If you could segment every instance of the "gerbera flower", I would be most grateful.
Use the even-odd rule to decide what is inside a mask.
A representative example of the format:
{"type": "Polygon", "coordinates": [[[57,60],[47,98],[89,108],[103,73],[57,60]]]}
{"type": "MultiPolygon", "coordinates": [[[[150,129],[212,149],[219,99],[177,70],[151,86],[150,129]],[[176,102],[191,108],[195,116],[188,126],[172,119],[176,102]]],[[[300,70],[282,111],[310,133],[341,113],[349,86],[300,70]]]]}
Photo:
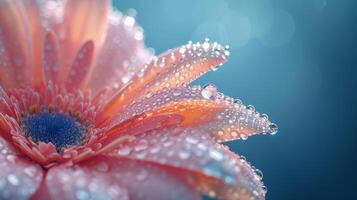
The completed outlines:
{"type": "Polygon", "coordinates": [[[65,1],[1,0],[0,8],[0,199],[143,199],[149,200],[186,199],[201,199],[201,194],[224,199],[264,199],[265,191],[259,172],[221,143],[257,134],[276,133],[276,125],[269,122],[267,116],[258,114],[252,106],[245,106],[240,102],[219,93],[214,85],[188,87],[189,83],[207,71],[214,70],[225,62],[229,52],[219,44],[206,41],[202,43],[189,43],[155,58],[143,45],[143,34],[141,28],[135,25],[135,18],[111,11],[111,1],[87,0],[65,1]]]}

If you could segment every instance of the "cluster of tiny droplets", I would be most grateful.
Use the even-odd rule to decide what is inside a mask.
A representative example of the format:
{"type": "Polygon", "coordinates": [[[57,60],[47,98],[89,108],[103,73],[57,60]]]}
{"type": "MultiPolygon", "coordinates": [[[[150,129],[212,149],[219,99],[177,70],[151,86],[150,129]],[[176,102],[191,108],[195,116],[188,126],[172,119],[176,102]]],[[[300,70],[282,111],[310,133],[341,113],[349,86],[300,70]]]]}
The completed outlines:
{"type": "MultiPolygon", "coordinates": [[[[184,102],[185,100],[189,100],[186,106],[179,109],[189,109],[190,104],[193,100],[208,99],[220,103],[227,104],[227,108],[217,114],[216,119],[211,122],[201,125],[203,129],[213,133],[213,137],[223,141],[239,138],[245,140],[250,135],[240,134],[242,130],[249,129],[253,130],[251,134],[262,132],[265,133],[275,134],[277,130],[276,125],[268,121],[267,115],[256,112],[253,106],[244,106],[240,100],[235,100],[222,94],[217,92],[217,88],[212,84],[208,84],[202,88],[198,86],[196,86],[189,88],[183,88],[165,89],[158,93],[152,95],[148,95],[147,97],[140,101],[135,102],[129,106],[127,110],[119,114],[118,118],[118,122],[121,122],[134,116],[146,112],[147,117],[151,115],[151,110],[164,106],[171,103],[174,105],[178,102],[184,102]],[[217,129],[220,127],[223,127],[227,129],[217,129]],[[227,136],[226,132],[229,132],[227,136]]],[[[203,103],[203,107],[211,105],[203,103]]]]}
{"type": "MultiPolygon", "coordinates": [[[[146,87],[148,91],[145,97],[150,98],[155,94],[156,90],[151,88],[169,88],[182,87],[182,81],[187,79],[194,80],[201,74],[192,73],[194,65],[201,62],[208,58],[222,58],[223,61],[229,54],[229,48],[227,45],[224,49],[216,43],[209,43],[208,38],[202,43],[194,43],[190,42],[178,49],[179,55],[172,53],[159,58],[155,58],[151,65],[161,68],[165,66],[170,58],[174,64],[172,73],[173,77],[169,76],[161,79],[159,77],[154,86],[149,83],[146,87]],[[190,64],[189,60],[194,60],[194,62],[190,64]],[[178,59],[182,60],[179,62],[174,62],[178,59]],[[155,92],[150,92],[152,90],[155,92]]],[[[201,89],[201,98],[216,100],[232,105],[231,107],[226,109],[226,111],[217,116],[218,121],[226,127],[228,127],[227,130],[213,130],[222,136],[229,137],[225,132],[230,132],[229,138],[240,138],[244,140],[248,138],[251,135],[239,134],[240,131],[246,129],[252,129],[258,132],[268,133],[273,134],[277,133],[278,127],[273,123],[269,122],[267,115],[256,112],[254,107],[250,105],[244,106],[239,99],[235,100],[220,93],[218,93],[217,88],[212,84],[208,84],[201,89]],[[237,130],[237,124],[239,125],[237,130]]],[[[145,107],[138,105],[132,106],[132,110],[136,110],[135,114],[139,114],[140,111],[147,111],[151,108],[159,107],[158,106],[170,101],[171,100],[165,100],[179,93],[176,92],[170,95],[156,98],[157,102],[151,104],[148,102],[142,102],[145,107]]],[[[151,68],[147,65],[145,66],[138,75],[138,77],[143,77],[146,70],[151,68]]],[[[219,64],[211,66],[211,70],[217,70],[222,63],[217,63],[219,64]]],[[[217,124],[212,124],[212,128],[215,128],[217,124]]],[[[136,103],[134,100],[132,104],[136,103]]]]}
{"type": "MultiPolygon", "coordinates": [[[[155,194],[145,191],[152,182],[162,185],[161,187],[169,186],[175,188],[175,192],[168,190],[163,191],[162,193],[167,193],[163,196],[169,195],[172,197],[182,197],[189,193],[189,189],[187,185],[182,183],[171,175],[167,171],[152,166],[150,163],[140,164],[133,160],[126,160],[118,160],[114,163],[109,163],[102,161],[89,162],[84,168],[89,167],[91,172],[90,176],[77,168],[64,168],[53,173],[47,178],[51,181],[72,187],[64,187],[63,190],[53,190],[53,195],[63,195],[68,199],[88,199],[89,196],[100,197],[99,199],[127,199],[128,192],[132,192],[130,195],[131,198],[140,199],[153,195],[157,197],[162,194],[155,194]],[[125,185],[130,189],[130,185],[134,185],[135,187],[142,188],[141,190],[133,191],[127,191],[125,185]],[[103,176],[108,176],[108,177],[103,178],[103,176]],[[106,181],[110,178],[111,181],[106,181]],[[100,173],[102,176],[98,176],[100,173]]],[[[149,198],[153,200],[158,198],[149,198]]]]}
{"type": "MultiPolygon", "coordinates": [[[[155,131],[141,135],[141,137],[135,140],[133,144],[124,146],[117,151],[117,154],[122,157],[130,157],[141,160],[150,160],[164,165],[168,163],[176,167],[190,169],[196,171],[201,171],[206,175],[215,177],[223,181],[228,184],[237,184],[243,187],[260,188],[265,192],[265,188],[258,183],[262,178],[262,173],[258,170],[254,168],[252,169],[258,174],[250,173],[248,169],[249,164],[242,158],[241,162],[233,159],[223,151],[225,151],[224,146],[214,145],[211,140],[207,140],[207,136],[203,135],[199,132],[189,129],[187,129],[178,135],[175,135],[172,130],[165,130],[155,131]],[[216,148],[209,148],[213,145],[218,147],[216,148]],[[190,162],[196,160],[200,162],[190,162]]],[[[259,194],[257,190],[255,195],[258,196],[259,194]]],[[[211,196],[215,195],[212,190],[211,196]]]]}
{"type": "Polygon", "coordinates": [[[25,160],[21,160],[17,159],[16,151],[5,145],[4,139],[0,139],[0,168],[2,171],[0,174],[8,174],[5,177],[0,179],[0,199],[24,199],[30,194],[34,192],[37,188],[32,184],[35,182],[40,182],[42,177],[38,175],[42,169],[38,166],[32,166],[28,165],[29,161],[25,160]],[[12,187],[17,187],[17,191],[11,191],[12,187]],[[22,166],[26,164],[26,167],[22,166]],[[10,170],[12,171],[5,171],[10,170]]]}

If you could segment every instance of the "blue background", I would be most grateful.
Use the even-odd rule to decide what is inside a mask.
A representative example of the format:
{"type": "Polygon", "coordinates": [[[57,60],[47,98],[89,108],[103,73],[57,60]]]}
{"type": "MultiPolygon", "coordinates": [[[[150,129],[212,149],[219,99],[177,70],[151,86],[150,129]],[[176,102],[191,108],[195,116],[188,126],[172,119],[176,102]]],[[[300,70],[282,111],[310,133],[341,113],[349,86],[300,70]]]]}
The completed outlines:
{"type": "Polygon", "coordinates": [[[224,44],[229,44],[231,48],[231,55],[228,63],[215,72],[211,72],[194,83],[200,84],[213,83],[227,95],[241,99],[246,104],[252,104],[261,112],[268,113],[273,122],[279,124],[279,134],[272,136],[256,136],[244,141],[229,143],[232,150],[247,157],[249,161],[264,172],[264,182],[268,188],[267,199],[357,199],[355,188],[356,176],[356,102],[356,50],[357,29],[356,8],[352,1],[342,0],[183,0],[176,1],[160,0],[151,1],[144,0],[119,0],[114,2],[115,6],[124,13],[135,14],[130,8],[136,9],[138,23],[144,28],[147,46],[152,47],[158,54],[168,49],[184,44],[189,40],[201,41],[206,37],[224,44]]]}

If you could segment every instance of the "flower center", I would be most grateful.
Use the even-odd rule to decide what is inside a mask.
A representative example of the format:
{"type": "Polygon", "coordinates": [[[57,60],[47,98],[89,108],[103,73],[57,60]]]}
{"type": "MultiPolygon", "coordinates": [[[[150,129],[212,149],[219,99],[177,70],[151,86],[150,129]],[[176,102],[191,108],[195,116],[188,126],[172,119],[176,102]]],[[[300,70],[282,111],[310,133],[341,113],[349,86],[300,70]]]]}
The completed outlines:
{"type": "Polygon", "coordinates": [[[39,113],[27,116],[22,119],[22,127],[27,137],[31,139],[33,142],[40,143],[38,142],[51,143],[57,148],[55,149],[59,152],[63,148],[82,144],[84,140],[86,131],[84,126],[77,121],[74,117],[65,114],[46,112],[48,111],[44,111],[39,113]]]}

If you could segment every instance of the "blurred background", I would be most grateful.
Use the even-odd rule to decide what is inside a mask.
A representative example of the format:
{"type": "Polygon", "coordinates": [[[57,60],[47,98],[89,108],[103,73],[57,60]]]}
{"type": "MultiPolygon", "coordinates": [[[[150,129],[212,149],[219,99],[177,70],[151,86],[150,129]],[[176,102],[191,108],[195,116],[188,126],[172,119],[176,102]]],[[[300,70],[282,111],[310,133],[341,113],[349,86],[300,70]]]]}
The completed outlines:
{"type": "Polygon", "coordinates": [[[357,17],[355,1],[340,0],[171,0],[114,0],[115,7],[127,14],[136,15],[136,20],[144,28],[147,47],[153,48],[157,54],[186,43],[188,41],[201,41],[205,38],[230,46],[231,54],[229,61],[215,73],[211,72],[198,80],[195,84],[213,83],[227,95],[241,99],[246,105],[251,104],[260,112],[269,114],[271,120],[279,125],[279,133],[273,136],[254,136],[245,141],[232,142],[228,144],[234,152],[244,156],[254,165],[264,173],[264,182],[268,189],[267,199],[357,199],[356,189],[356,146],[357,134],[356,130],[357,118],[356,102],[357,17]]]}

